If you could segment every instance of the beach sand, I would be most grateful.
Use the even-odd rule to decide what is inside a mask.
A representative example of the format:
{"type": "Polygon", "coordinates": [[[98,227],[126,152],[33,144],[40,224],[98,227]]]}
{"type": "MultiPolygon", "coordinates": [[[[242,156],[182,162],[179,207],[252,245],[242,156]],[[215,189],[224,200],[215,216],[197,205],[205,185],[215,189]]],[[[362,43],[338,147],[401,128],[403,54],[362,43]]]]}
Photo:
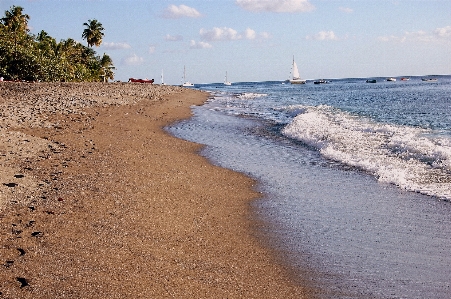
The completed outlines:
{"type": "Polygon", "coordinates": [[[198,155],[199,145],[172,137],[163,130],[164,126],[190,116],[190,105],[201,105],[209,97],[206,93],[177,87],[122,83],[39,83],[31,84],[1,82],[0,90],[0,298],[310,298],[308,289],[277,262],[277,256],[257,237],[260,223],[254,219],[250,204],[259,194],[253,190],[255,182],[241,174],[211,165],[206,159],[198,155]]]}

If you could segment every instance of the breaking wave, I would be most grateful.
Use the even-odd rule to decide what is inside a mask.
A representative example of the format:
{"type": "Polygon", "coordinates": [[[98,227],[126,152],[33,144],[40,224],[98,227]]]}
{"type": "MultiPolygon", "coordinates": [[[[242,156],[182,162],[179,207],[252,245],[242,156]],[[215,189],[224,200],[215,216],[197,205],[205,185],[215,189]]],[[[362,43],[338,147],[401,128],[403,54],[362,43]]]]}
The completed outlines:
{"type": "Polygon", "coordinates": [[[325,105],[315,107],[298,105],[288,107],[287,111],[295,111],[300,113],[281,132],[286,136],[300,141],[319,150],[321,154],[327,158],[365,171],[375,176],[379,181],[394,184],[404,189],[442,198],[451,199],[451,138],[430,130],[419,128],[380,123],[344,112],[338,109],[325,105]]]}

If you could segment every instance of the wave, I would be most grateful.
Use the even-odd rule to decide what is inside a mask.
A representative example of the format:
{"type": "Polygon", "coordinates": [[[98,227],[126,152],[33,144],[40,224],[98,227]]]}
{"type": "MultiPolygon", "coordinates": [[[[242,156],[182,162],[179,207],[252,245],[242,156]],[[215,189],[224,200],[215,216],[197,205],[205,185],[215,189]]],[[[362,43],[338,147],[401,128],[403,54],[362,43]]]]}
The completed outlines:
{"type": "Polygon", "coordinates": [[[253,99],[265,96],[267,96],[267,94],[257,93],[248,92],[244,92],[244,93],[237,94],[236,97],[240,99],[253,99]]]}
{"type": "Polygon", "coordinates": [[[354,167],[364,170],[375,176],[379,181],[394,184],[407,190],[451,200],[451,139],[447,136],[442,136],[430,130],[420,128],[380,123],[348,113],[326,105],[316,106],[287,106],[287,112],[295,111],[300,113],[281,131],[285,136],[299,140],[306,144],[319,150],[324,157],[354,167]]]}

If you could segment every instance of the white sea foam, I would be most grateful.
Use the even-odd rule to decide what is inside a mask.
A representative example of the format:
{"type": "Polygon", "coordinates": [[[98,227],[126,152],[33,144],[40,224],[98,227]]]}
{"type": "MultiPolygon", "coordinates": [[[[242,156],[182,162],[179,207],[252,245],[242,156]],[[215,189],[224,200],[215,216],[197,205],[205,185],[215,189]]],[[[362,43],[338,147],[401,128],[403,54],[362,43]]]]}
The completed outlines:
{"type": "Polygon", "coordinates": [[[325,157],[366,171],[376,176],[380,181],[394,184],[411,191],[451,199],[451,140],[445,137],[438,137],[425,129],[391,125],[376,122],[346,113],[328,106],[323,105],[316,107],[298,107],[296,111],[301,111],[288,126],[284,128],[282,133],[287,136],[301,141],[310,146],[317,148],[325,157]]]}
{"type": "Polygon", "coordinates": [[[256,98],[260,97],[267,96],[267,94],[255,93],[250,92],[247,92],[239,94],[236,96],[241,99],[247,99],[247,100],[256,98]]]}

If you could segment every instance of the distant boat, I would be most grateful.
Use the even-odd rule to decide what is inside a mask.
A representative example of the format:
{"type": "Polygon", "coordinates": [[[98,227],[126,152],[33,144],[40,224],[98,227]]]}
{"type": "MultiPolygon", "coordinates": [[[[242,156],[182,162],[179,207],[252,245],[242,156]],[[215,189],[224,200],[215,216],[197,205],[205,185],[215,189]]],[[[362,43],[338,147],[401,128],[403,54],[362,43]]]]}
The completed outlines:
{"type": "Polygon", "coordinates": [[[390,77],[391,78],[387,78],[386,81],[395,82],[396,80],[396,78],[390,77]]]}
{"type": "Polygon", "coordinates": [[[401,81],[408,81],[411,79],[408,77],[405,77],[401,78],[401,81]]]}
{"type": "Polygon", "coordinates": [[[439,80],[435,78],[422,78],[422,81],[431,82],[436,82],[439,80]]]}
{"type": "Polygon", "coordinates": [[[232,83],[228,81],[227,76],[227,72],[226,72],[224,84],[225,85],[229,86],[233,84],[232,83]]]}
{"type": "Polygon", "coordinates": [[[366,80],[366,83],[375,83],[378,81],[375,79],[370,79],[366,80]]]}
{"type": "Polygon", "coordinates": [[[188,81],[186,81],[186,70],[184,65],[184,72],[183,77],[182,86],[187,87],[193,87],[194,85],[194,84],[188,81]]]}
{"type": "Polygon", "coordinates": [[[294,59],[294,55],[293,57],[292,68],[291,78],[289,80],[290,83],[293,84],[305,84],[306,82],[306,80],[301,79],[300,76],[298,69],[298,68],[294,59]]]}
{"type": "Polygon", "coordinates": [[[167,85],[164,83],[163,76],[163,71],[162,69],[161,78],[161,85],[167,85]]]}
{"type": "Polygon", "coordinates": [[[324,84],[329,82],[323,79],[315,81],[314,80],[314,84],[324,84]]]}
{"type": "Polygon", "coordinates": [[[133,78],[129,78],[129,81],[127,82],[140,83],[148,83],[152,84],[154,83],[154,79],[150,79],[150,80],[146,78],[147,79],[139,79],[133,78]]]}

